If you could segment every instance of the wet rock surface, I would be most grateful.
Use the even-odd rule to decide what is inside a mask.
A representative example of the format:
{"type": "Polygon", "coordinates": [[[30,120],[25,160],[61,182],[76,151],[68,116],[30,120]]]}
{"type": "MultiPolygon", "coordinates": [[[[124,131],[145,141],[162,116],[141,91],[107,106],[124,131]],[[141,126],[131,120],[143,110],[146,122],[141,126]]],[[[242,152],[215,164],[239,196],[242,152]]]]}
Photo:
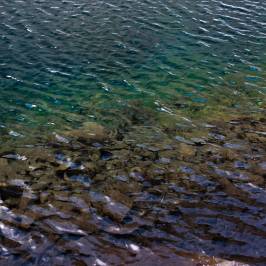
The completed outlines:
{"type": "Polygon", "coordinates": [[[137,126],[131,130],[119,130],[111,134],[100,125],[89,123],[78,129],[64,133],[54,133],[47,142],[43,141],[39,145],[19,147],[12,151],[6,150],[0,154],[0,264],[13,265],[255,265],[265,265],[266,261],[265,249],[266,245],[266,121],[262,119],[255,120],[247,117],[226,122],[214,121],[209,125],[199,123],[195,126],[182,129],[176,127],[152,130],[137,126]]]}

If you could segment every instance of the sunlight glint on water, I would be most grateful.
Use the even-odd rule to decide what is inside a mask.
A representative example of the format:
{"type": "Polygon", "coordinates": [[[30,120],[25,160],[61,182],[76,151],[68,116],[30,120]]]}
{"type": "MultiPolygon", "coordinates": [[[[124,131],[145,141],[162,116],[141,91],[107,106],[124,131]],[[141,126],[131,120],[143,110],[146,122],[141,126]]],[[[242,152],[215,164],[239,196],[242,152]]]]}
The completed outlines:
{"type": "Polygon", "coordinates": [[[266,154],[265,96],[266,92],[266,2],[262,0],[153,0],[105,0],[101,1],[75,0],[1,0],[0,5],[0,248],[0,265],[172,265],[190,266],[207,265],[236,265],[224,260],[238,261],[250,265],[265,265],[266,226],[266,192],[265,188],[266,154]]]}

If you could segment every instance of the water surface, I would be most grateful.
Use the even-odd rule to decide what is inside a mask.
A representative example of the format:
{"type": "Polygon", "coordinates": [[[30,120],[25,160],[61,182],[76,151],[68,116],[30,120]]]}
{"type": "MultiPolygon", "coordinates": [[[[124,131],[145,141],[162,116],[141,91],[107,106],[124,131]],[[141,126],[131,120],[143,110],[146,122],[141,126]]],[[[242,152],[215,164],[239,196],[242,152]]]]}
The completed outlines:
{"type": "Polygon", "coordinates": [[[111,124],[121,119],[114,111],[128,106],[130,100],[137,99],[144,105],[160,112],[164,112],[164,105],[169,112],[176,113],[176,107],[171,105],[178,103],[188,105],[184,113],[190,115],[189,106],[197,106],[210,112],[214,109],[231,112],[238,112],[242,109],[256,112],[265,102],[265,17],[266,9],[264,1],[200,1],[196,3],[189,1],[96,1],[91,2],[80,0],[76,1],[3,1],[0,6],[1,16],[0,32],[1,36],[0,70],[1,80],[1,124],[11,130],[16,127],[20,134],[30,134],[33,129],[40,128],[47,130],[67,126],[74,126],[89,119],[111,124]]]}
{"type": "Polygon", "coordinates": [[[11,1],[3,0],[0,4],[0,110],[1,175],[0,180],[0,261],[25,265],[127,265],[162,264],[173,265],[218,264],[220,258],[261,265],[265,265],[265,196],[265,141],[266,47],[266,3],[262,0],[225,0],[193,1],[189,0],[123,1],[117,0],[95,1],[79,0],[71,1],[29,0],[11,1]]]}

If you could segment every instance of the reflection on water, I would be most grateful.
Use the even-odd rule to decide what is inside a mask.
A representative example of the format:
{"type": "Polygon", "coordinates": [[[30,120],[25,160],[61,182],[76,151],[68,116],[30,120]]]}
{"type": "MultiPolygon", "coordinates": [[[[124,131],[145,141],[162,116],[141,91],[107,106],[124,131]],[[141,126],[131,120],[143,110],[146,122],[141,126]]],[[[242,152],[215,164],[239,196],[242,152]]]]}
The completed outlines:
{"type": "Polygon", "coordinates": [[[266,227],[265,192],[266,153],[265,94],[266,72],[265,68],[266,8],[265,1],[231,0],[192,1],[188,0],[144,1],[127,0],[87,1],[83,0],[67,1],[4,1],[0,2],[0,144],[0,264],[15,265],[228,265],[226,260],[239,261],[239,265],[265,265],[266,227]]]}

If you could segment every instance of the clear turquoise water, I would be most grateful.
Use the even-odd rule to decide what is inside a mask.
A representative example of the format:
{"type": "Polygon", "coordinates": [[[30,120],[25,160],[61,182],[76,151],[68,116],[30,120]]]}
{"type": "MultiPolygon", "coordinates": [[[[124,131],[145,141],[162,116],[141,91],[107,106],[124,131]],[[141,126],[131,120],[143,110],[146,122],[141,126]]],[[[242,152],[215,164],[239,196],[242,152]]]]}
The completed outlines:
{"type": "Polygon", "coordinates": [[[106,0],[102,1],[76,0],[1,0],[0,5],[0,247],[0,265],[151,265],[184,266],[217,265],[221,258],[238,261],[252,265],[265,265],[266,221],[266,189],[265,119],[256,119],[266,113],[266,0],[106,0]],[[97,123],[108,127],[108,138],[91,139],[88,132],[106,132],[97,123]],[[229,117],[231,122],[222,122],[229,117]]]}
{"type": "Polygon", "coordinates": [[[193,116],[190,106],[200,106],[204,116],[210,112],[260,112],[265,103],[266,55],[266,4],[264,0],[255,1],[242,0],[234,1],[156,1],[87,1],[83,0],[71,1],[4,1],[0,5],[1,22],[0,29],[0,123],[3,129],[2,135],[9,139],[7,132],[14,131],[19,134],[32,136],[65,127],[74,127],[86,121],[94,121],[115,126],[121,118],[120,112],[135,100],[140,101],[140,105],[158,113],[163,112],[181,115],[176,106],[183,106],[182,115],[193,116]]]}

